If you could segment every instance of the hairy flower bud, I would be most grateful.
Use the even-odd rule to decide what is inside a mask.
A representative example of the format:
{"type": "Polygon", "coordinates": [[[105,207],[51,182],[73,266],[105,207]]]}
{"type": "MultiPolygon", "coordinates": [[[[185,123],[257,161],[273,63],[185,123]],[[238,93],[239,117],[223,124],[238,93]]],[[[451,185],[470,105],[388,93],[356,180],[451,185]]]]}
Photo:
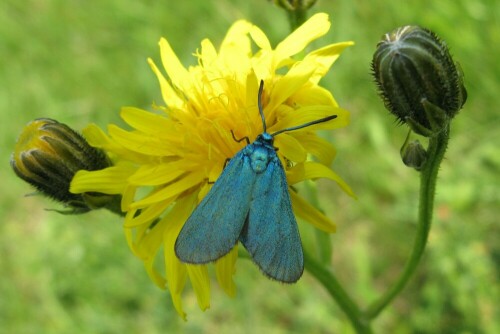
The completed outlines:
{"type": "Polygon", "coordinates": [[[415,26],[404,26],[386,34],[378,44],[377,49],[373,57],[372,66],[373,75],[379,88],[380,94],[385,103],[387,109],[397,117],[401,122],[408,123],[416,133],[428,136],[436,131],[440,131],[456,114],[462,107],[466,100],[467,94],[463,82],[463,76],[458,65],[454,63],[445,42],[439,39],[432,31],[415,26]]]}
{"type": "Polygon", "coordinates": [[[413,140],[415,141],[410,141],[406,142],[401,149],[401,156],[403,163],[407,166],[415,169],[419,172],[427,159],[427,152],[418,140],[413,140]]]}
{"type": "Polygon", "coordinates": [[[77,170],[98,170],[108,167],[111,163],[103,151],[90,146],[84,138],[66,125],[51,119],[41,118],[33,121],[26,125],[18,139],[13,153],[11,157],[11,165],[17,176],[34,186],[40,192],[70,207],[70,212],[85,212],[94,207],[93,203],[89,203],[88,198],[94,199],[101,206],[107,203],[97,194],[74,194],[69,192],[70,183],[77,170]]]}

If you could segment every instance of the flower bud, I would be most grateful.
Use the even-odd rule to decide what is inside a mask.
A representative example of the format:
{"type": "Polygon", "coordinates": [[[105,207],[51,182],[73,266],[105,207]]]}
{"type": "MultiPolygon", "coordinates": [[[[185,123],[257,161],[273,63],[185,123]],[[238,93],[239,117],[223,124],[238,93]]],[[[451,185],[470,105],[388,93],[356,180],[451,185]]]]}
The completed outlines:
{"type": "MultiPolygon", "coordinates": [[[[70,183],[77,170],[98,170],[108,167],[111,163],[103,151],[90,146],[84,138],[66,125],[51,119],[41,118],[33,121],[26,125],[18,139],[11,157],[11,165],[17,176],[34,186],[40,192],[70,207],[72,213],[79,213],[88,211],[94,206],[86,200],[85,194],[73,194],[69,192],[70,183]]],[[[94,197],[98,195],[93,193],[94,197]]],[[[102,204],[102,198],[99,199],[102,204]]]]}
{"type": "Polygon", "coordinates": [[[402,123],[408,123],[413,130],[422,135],[429,136],[434,132],[439,131],[451,120],[462,107],[466,100],[467,94],[463,82],[463,76],[458,65],[454,63],[445,42],[439,39],[432,31],[415,26],[405,26],[386,34],[378,44],[377,49],[373,57],[372,66],[373,75],[378,86],[380,94],[387,109],[397,117],[402,123]]]}
{"type": "Polygon", "coordinates": [[[427,152],[418,140],[413,140],[415,141],[406,142],[401,149],[400,153],[402,160],[405,165],[409,167],[414,168],[419,172],[427,159],[427,152]]]}

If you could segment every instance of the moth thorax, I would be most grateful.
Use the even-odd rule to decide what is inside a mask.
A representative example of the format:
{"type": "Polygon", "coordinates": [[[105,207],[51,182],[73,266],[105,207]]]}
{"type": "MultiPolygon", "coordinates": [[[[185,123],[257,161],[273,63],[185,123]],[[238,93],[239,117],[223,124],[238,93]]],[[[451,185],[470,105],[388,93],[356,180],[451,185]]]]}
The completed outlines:
{"type": "Polygon", "coordinates": [[[252,151],[249,156],[250,156],[250,158],[251,166],[255,173],[260,173],[266,170],[268,164],[270,159],[269,149],[265,146],[258,145],[254,145],[252,151]]]}

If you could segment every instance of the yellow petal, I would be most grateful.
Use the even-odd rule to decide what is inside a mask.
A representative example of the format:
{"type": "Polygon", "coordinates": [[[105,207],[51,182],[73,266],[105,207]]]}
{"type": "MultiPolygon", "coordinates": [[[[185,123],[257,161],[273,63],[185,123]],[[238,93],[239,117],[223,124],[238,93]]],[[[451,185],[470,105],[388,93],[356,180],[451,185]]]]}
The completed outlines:
{"type": "Polygon", "coordinates": [[[144,261],[144,266],[147,273],[150,278],[155,284],[155,285],[164,290],[166,287],[166,282],[165,278],[161,276],[154,266],[155,262],[155,257],[152,257],[144,261]]]}
{"type": "Polygon", "coordinates": [[[102,148],[107,148],[114,144],[113,143],[110,139],[97,125],[92,123],[82,130],[82,133],[90,145],[95,147],[102,148]]]}
{"type": "Polygon", "coordinates": [[[172,197],[174,197],[202,182],[205,178],[205,174],[202,172],[192,172],[194,173],[187,174],[184,178],[180,179],[176,182],[168,185],[164,187],[143,199],[131,204],[130,208],[139,208],[147,206],[161,201],[168,200],[172,197]]]}
{"type": "Polygon", "coordinates": [[[336,231],[336,227],[335,223],[330,220],[323,214],[311,205],[294,191],[290,191],[292,206],[294,212],[297,216],[311,224],[321,230],[329,233],[333,233],[336,231]]]}
{"type": "Polygon", "coordinates": [[[162,220],[151,229],[149,225],[141,227],[135,234],[136,239],[134,242],[134,235],[131,229],[126,228],[124,229],[127,240],[128,243],[135,255],[139,257],[143,262],[146,270],[152,281],[161,289],[165,289],[166,279],[155,269],[155,259],[161,246],[163,243],[163,232],[166,226],[166,222],[162,220]]]}
{"type": "Polygon", "coordinates": [[[314,40],[326,34],[331,26],[327,14],[323,13],[319,13],[314,15],[292,33],[276,47],[276,62],[277,66],[283,59],[301,52],[310,43],[314,40]]]}
{"type": "Polygon", "coordinates": [[[127,243],[129,247],[133,254],[139,258],[141,258],[139,252],[139,251],[134,241],[134,233],[133,229],[131,229],[125,228],[124,230],[127,243]]]}
{"type": "Polygon", "coordinates": [[[110,155],[114,154],[121,157],[125,157],[129,160],[136,162],[141,162],[147,160],[147,156],[146,156],[141,153],[134,152],[127,150],[124,146],[120,145],[115,142],[101,130],[96,124],[91,124],[83,129],[82,133],[87,140],[90,144],[92,146],[103,149],[110,155]]]}
{"type": "Polygon", "coordinates": [[[201,63],[204,66],[208,67],[212,65],[217,59],[217,52],[210,40],[206,39],[203,39],[201,43],[201,52],[200,57],[201,63]]]}
{"type": "Polygon", "coordinates": [[[236,245],[228,254],[217,260],[215,264],[216,272],[216,276],[220,286],[225,291],[228,296],[233,297],[236,295],[236,288],[235,284],[233,280],[233,276],[236,270],[235,268],[238,255],[238,245],[236,245]]]}
{"type": "Polygon", "coordinates": [[[127,185],[124,190],[122,194],[121,209],[122,212],[126,212],[133,201],[134,200],[137,187],[132,185],[127,185]]]}
{"type": "Polygon", "coordinates": [[[178,87],[182,89],[186,93],[190,92],[190,78],[189,73],[185,67],[182,64],[174,52],[167,40],[162,37],[159,42],[161,55],[162,64],[173,85],[178,87]]]}
{"type": "MultiPolygon", "coordinates": [[[[195,193],[178,200],[169,213],[162,219],[169,222],[165,228],[163,237],[164,243],[165,268],[168,285],[174,305],[178,313],[185,319],[185,314],[182,309],[181,293],[185,285],[187,277],[187,270],[186,265],[180,262],[176,256],[174,248],[177,237],[184,223],[189,216],[195,204],[196,197],[197,193],[195,193]]],[[[204,284],[209,285],[208,281],[204,284]]]]}
{"type": "Polygon", "coordinates": [[[124,223],[124,227],[130,228],[138,226],[144,224],[150,224],[156,219],[170,206],[172,202],[168,201],[163,201],[153,204],[140,211],[138,215],[138,209],[133,209],[127,212],[124,223]]]}
{"type": "Polygon", "coordinates": [[[183,311],[182,304],[182,298],[181,293],[176,293],[171,292],[171,296],[172,302],[179,316],[185,321],[187,321],[186,313],[183,311]]]}
{"type": "Polygon", "coordinates": [[[295,162],[304,162],[307,157],[307,152],[299,141],[292,136],[285,133],[283,133],[276,136],[275,142],[275,146],[279,149],[278,153],[284,156],[288,159],[295,162]]]}
{"type": "Polygon", "coordinates": [[[189,277],[194,290],[197,297],[198,304],[200,309],[204,311],[210,307],[210,281],[206,265],[190,265],[186,265],[189,277]]]}
{"type": "Polygon", "coordinates": [[[161,72],[155,64],[152,59],[148,59],[148,63],[155,74],[159,82],[163,99],[166,104],[169,108],[175,108],[180,109],[184,105],[184,101],[176,92],[165,78],[161,72]]]}
{"type": "MultiPolygon", "coordinates": [[[[251,69],[250,57],[249,52],[235,45],[232,47],[227,45],[223,52],[220,53],[220,59],[224,67],[224,71],[230,71],[236,74],[232,74],[237,78],[237,74],[245,74],[251,69]]],[[[228,81],[228,85],[232,83],[232,81],[228,81]]],[[[227,90],[226,93],[227,93],[231,90],[227,90]]]]}
{"type": "Polygon", "coordinates": [[[160,219],[152,228],[151,225],[144,225],[137,228],[136,239],[135,243],[142,260],[147,260],[155,257],[163,243],[163,234],[169,223],[169,222],[164,219],[160,219]]]}
{"type": "MultiPolygon", "coordinates": [[[[252,64],[252,68],[258,78],[264,80],[275,77],[275,72],[276,68],[273,65],[274,55],[274,51],[268,51],[264,50],[261,50],[255,55],[251,58],[252,64]]],[[[265,87],[269,87],[267,84],[265,87]]]]}
{"type": "Polygon", "coordinates": [[[320,86],[314,85],[309,82],[300,89],[294,93],[291,99],[296,104],[299,106],[303,106],[312,105],[310,106],[320,105],[338,107],[338,105],[330,91],[320,86]]]}
{"type": "Polygon", "coordinates": [[[316,64],[316,70],[314,74],[311,78],[311,82],[317,84],[320,80],[329,70],[332,65],[338,58],[340,54],[345,48],[355,44],[352,42],[343,42],[329,45],[325,47],[321,48],[307,54],[303,61],[306,62],[311,61],[316,64]]]}
{"type": "Polygon", "coordinates": [[[131,107],[125,107],[121,109],[120,115],[125,122],[135,129],[148,134],[160,137],[169,140],[176,138],[170,134],[174,131],[174,122],[165,117],[137,108],[131,107]]]}
{"type": "MultiPolygon", "coordinates": [[[[185,285],[186,279],[187,278],[185,266],[181,264],[177,261],[181,265],[177,266],[173,266],[168,270],[175,270],[180,279],[175,283],[178,283],[176,287],[172,289],[172,284],[167,281],[167,286],[169,289],[172,302],[176,311],[181,318],[186,322],[186,314],[183,310],[182,303],[182,291],[185,285]]],[[[148,270],[148,268],[145,269],[148,270]]]]}
{"type": "MultiPolygon", "coordinates": [[[[258,94],[259,84],[259,79],[254,71],[250,71],[247,75],[245,83],[246,92],[245,93],[245,99],[244,101],[246,106],[256,106],[247,112],[248,114],[253,115],[260,118],[258,111],[257,100],[256,98],[258,94]]],[[[262,132],[262,124],[259,124],[258,128],[260,133],[262,132]]],[[[253,133],[258,129],[252,128],[250,133],[253,133]]],[[[250,126],[255,126],[255,122],[251,122],[250,126]]]]}
{"type": "Polygon", "coordinates": [[[249,32],[253,40],[260,49],[267,50],[271,50],[272,48],[270,43],[267,37],[263,31],[261,29],[254,25],[255,26],[252,26],[249,32]]]}
{"type": "MultiPolygon", "coordinates": [[[[166,247],[164,253],[165,258],[165,262],[167,281],[168,286],[174,306],[179,315],[185,320],[185,314],[182,308],[182,301],[181,294],[184,288],[187,278],[187,272],[186,265],[180,262],[175,255],[174,249],[172,245],[167,251],[166,247]]],[[[171,240],[171,239],[165,240],[165,244],[173,242],[175,245],[175,239],[171,240]]],[[[166,234],[172,235],[172,229],[169,230],[166,234]]]]}
{"type": "Polygon", "coordinates": [[[324,178],[330,179],[334,181],[351,197],[355,197],[354,193],[344,180],[341,179],[337,174],[327,167],[319,163],[308,161],[304,163],[296,165],[287,171],[287,179],[289,186],[307,179],[311,179],[324,178]]]}
{"type": "Polygon", "coordinates": [[[287,73],[276,82],[272,88],[270,100],[265,108],[266,112],[270,112],[277,108],[280,105],[303,86],[309,80],[310,76],[314,73],[315,69],[313,64],[307,63],[298,63],[297,66],[293,66],[287,73]]]}
{"type": "Polygon", "coordinates": [[[156,136],[142,134],[142,133],[126,131],[112,124],[108,126],[108,131],[113,140],[130,150],[147,155],[156,156],[167,156],[175,154],[173,149],[169,145],[165,145],[164,141],[156,136]]]}
{"type": "Polygon", "coordinates": [[[159,185],[168,183],[174,180],[186,172],[184,168],[185,162],[184,160],[173,161],[173,162],[158,164],[150,164],[142,165],[128,180],[131,184],[138,185],[159,185]]]}
{"type": "Polygon", "coordinates": [[[305,149],[309,153],[317,158],[320,163],[327,166],[331,165],[336,154],[336,150],[334,146],[328,141],[324,139],[313,133],[298,131],[292,134],[301,144],[305,149]]]}
{"type": "Polygon", "coordinates": [[[252,27],[252,24],[247,21],[243,20],[239,20],[234,23],[230,28],[227,33],[221,45],[220,50],[221,55],[226,52],[229,47],[231,49],[238,48],[245,54],[250,54],[251,50],[251,46],[250,41],[248,37],[248,33],[252,27]]]}
{"type": "Polygon", "coordinates": [[[74,176],[70,185],[70,192],[74,193],[93,192],[98,192],[106,194],[120,194],[124,191],[127,184],[126,179],[135,171],[135,167],[127,164],[122,164],[95,171],[90,171],[80,170],[74,176]]]}

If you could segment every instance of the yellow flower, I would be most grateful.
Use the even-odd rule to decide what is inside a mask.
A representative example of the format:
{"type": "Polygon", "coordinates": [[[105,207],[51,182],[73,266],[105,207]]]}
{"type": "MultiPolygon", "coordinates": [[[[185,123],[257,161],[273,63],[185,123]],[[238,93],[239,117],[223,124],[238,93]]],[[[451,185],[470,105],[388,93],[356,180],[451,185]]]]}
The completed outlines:
{"type": "MultiPolygon", "coordinates": [[[[182,264],[175,255],[174,244],[184,223],[221,173],[227,159],[232,158],[246,143],[233,140],[231,130],[237,138],[248,137],[252,142],[263,130],[257,104],[258,82],[264,79],[263,108],[269,133],[332,115],[338,116],[332,121],[277,135],[274,143],[284,164],[289,186],[306,179],[327,178],[334,180],[350,195],[352,190],[329,168],[335,154],[334,147],[314,133],[313,129],[331,129],[347,126],[350,114],[338,106],[330,92],[318,85],[319,80],[325,75],[342,50],[353,43],[349,42],[328,45],[307,54],[299,61],[291,57],[302,52],[310,42],[324,35],[330,26],[327,14],[316,14],[273,49],[264,33],[257,27],[246,21],[238,21],[229,30],[218,51],[209,40],[203,40],[197,53],[198,65],[185,68],[178,59],[166,39],[160,39],[161,58],[166,77],[151,59],[150,64],[159,81],[165,106],[155,106],[156,112],[149,112],[131,107],[122,108],[121,117],[133,130],[125,130],[109,124],[108,135],[92,124],[83,132],[91,144],[108,152],[116,165],[100,171],[79,171],[71,183],[71,191],[77,193],[92,191],[123,196],[122,210],[126,212],[124,227],[128,243],[135,255],[142,259],[151,278],[161,288],[168,287],[176,310],[185,319],[181,298],[181,294],[188,277],[203,310],[209,307],[210,290],[207,266],[182,264]],[[163,251],[163,267],[157,260],[163,251]],[[257,53],[252,51],[252,41],[258,47],[257,53]],[[316,158],[314,162],[307,159],[310,154],[316,158]]],[[[290,192],[295,214],[323,231],[335,232],[335,225],[294,191],[290,192]]],[[[237,256],[237,246],[229,253],[214,263],[218,282],[228,295],[235,295],[235,286],[232,279],[237,256]]]]}

